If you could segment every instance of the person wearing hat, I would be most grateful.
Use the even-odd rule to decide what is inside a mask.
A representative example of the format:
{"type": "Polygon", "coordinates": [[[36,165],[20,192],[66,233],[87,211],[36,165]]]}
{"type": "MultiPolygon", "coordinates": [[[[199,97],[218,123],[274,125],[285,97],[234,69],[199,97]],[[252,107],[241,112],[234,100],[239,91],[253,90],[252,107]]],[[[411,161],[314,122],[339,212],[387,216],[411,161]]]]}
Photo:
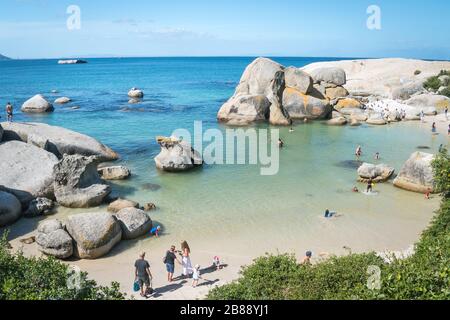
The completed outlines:
{"type": "Polygon", "coordinates": [[[198,282],[201,277],[200,276],[200,265],[198,264],[196,264],[193,270],[193,274],[192,276],[193,280],[192,285],[194,288],[198,285],[198,282]]]}

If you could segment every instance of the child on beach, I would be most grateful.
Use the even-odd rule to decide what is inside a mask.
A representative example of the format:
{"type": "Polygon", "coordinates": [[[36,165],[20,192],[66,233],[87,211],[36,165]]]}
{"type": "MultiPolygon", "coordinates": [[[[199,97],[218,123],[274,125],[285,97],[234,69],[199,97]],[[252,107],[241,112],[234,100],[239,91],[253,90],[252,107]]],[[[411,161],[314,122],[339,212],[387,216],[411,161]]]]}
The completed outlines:
{"type": "Polygon", "coordinates": [[[428,188],[425,194],[425,199],[429,200],[430,198],[431,190],[432,189],[428,188]]]}
{"type": "Polygon", "coordinates": [[[200,275],[200,265],[198,264],[197,263],[192,271],[193,271],[192,279],[193,278],[192,286],[195,288],[198,284],[199,279],[201,278],[200,275]]]}
{"type": "Polygon", "coordinates": [[[220,258],[218,256],[214,256],[213,259],[213,266],[215,266],[217,271],[220,270],[220,258]]]}

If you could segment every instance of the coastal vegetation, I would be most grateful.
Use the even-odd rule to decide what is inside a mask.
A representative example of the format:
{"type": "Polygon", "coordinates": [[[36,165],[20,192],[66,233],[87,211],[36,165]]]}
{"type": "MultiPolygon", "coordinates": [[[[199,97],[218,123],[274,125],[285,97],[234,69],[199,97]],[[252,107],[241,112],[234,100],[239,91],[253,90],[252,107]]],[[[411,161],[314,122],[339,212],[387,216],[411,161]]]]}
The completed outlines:
{"type": "Polygon", "coordinates": [[[433,76],[427,79],[424,83],[424,88],[431,91],[436,92],[437,92],[441,95],[445,96],[450,97],[450,70],[441,70],[439,74],[435,76],[433,76]]]}
{"type": "Polygon", "coordinates": [[[110,286],[100,286],[93,280],[88,279],[87,273],[83,272],[77,272],[65,264],[52,257],[25,257],[22,252],[11,252],[7,240],[6,232],[0,239],[0,300],[120,300],[125,298],[125,295],[119,291],[119,284],[113,281],[110,286]]]}
{"type": "Polygon", "coordinates": [[[263,256],[256,259],[252,265],[243,267],[240,278],[234,282],[214,289],[208,294],[208,299],[235,300],[267,299],[271,300],[286,299],[408,299],[450,299],[450,167],[450,156],[444,147],[432,163],[436,189],[442,196],[442,203],[430,225],[422,234],[420,240],[415,246],[414,254],[405,258],[397,257],[393,254],[384,259],[376,253],[352,254],[339,257],[334,256],[312,265],[298,263],[294,255],[284,254],[263,256]],[[379,286],[370,281],[378,278],[379,286]]]}

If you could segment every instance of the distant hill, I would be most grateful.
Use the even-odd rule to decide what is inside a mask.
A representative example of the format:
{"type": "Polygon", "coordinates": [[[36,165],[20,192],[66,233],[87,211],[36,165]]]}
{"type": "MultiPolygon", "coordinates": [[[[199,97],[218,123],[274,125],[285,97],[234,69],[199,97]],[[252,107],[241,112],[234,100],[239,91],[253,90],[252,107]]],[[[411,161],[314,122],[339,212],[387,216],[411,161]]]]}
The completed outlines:
{"type": "Polygon", "coordinates": [[[12,60],[10,58],[0,54],[0,60],[12,60]]]}

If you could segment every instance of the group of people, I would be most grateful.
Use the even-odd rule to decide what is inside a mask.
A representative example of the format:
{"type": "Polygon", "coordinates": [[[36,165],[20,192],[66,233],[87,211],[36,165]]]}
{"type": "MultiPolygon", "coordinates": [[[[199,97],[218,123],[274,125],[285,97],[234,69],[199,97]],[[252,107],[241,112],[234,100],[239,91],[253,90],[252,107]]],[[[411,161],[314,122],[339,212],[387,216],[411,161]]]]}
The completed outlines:
{"type": "MultiPolygon", "coordinates": [[[[163,262],[165,265],[167,273],[167,281],[170,283],[174,281],[173,276],[175,272],[175,262],[182,266],[182,270],[181,279],[192,278],[192,286],[195,287],[198,285],[199,279],[201,279],[200,272],[200,266],[198,263],[193,267],[190,259],[191,249],[186,241],[181,241],[181,250],[176,250],[176,246],[172,245],[163,258],[163,262]]],[[[140,295],[143,297],[147,297],[153,293],[152,282],[153,275],[151,274],[149,261],[145,260],[145,252],[141,252],[139,258],[135,263],[135,285],[137,290],[140,290],[140,295]]],[[[221,269],[220,259],[218,256],[214,256],[213,261],[213,267],[217,270],[221,269]]]]}

